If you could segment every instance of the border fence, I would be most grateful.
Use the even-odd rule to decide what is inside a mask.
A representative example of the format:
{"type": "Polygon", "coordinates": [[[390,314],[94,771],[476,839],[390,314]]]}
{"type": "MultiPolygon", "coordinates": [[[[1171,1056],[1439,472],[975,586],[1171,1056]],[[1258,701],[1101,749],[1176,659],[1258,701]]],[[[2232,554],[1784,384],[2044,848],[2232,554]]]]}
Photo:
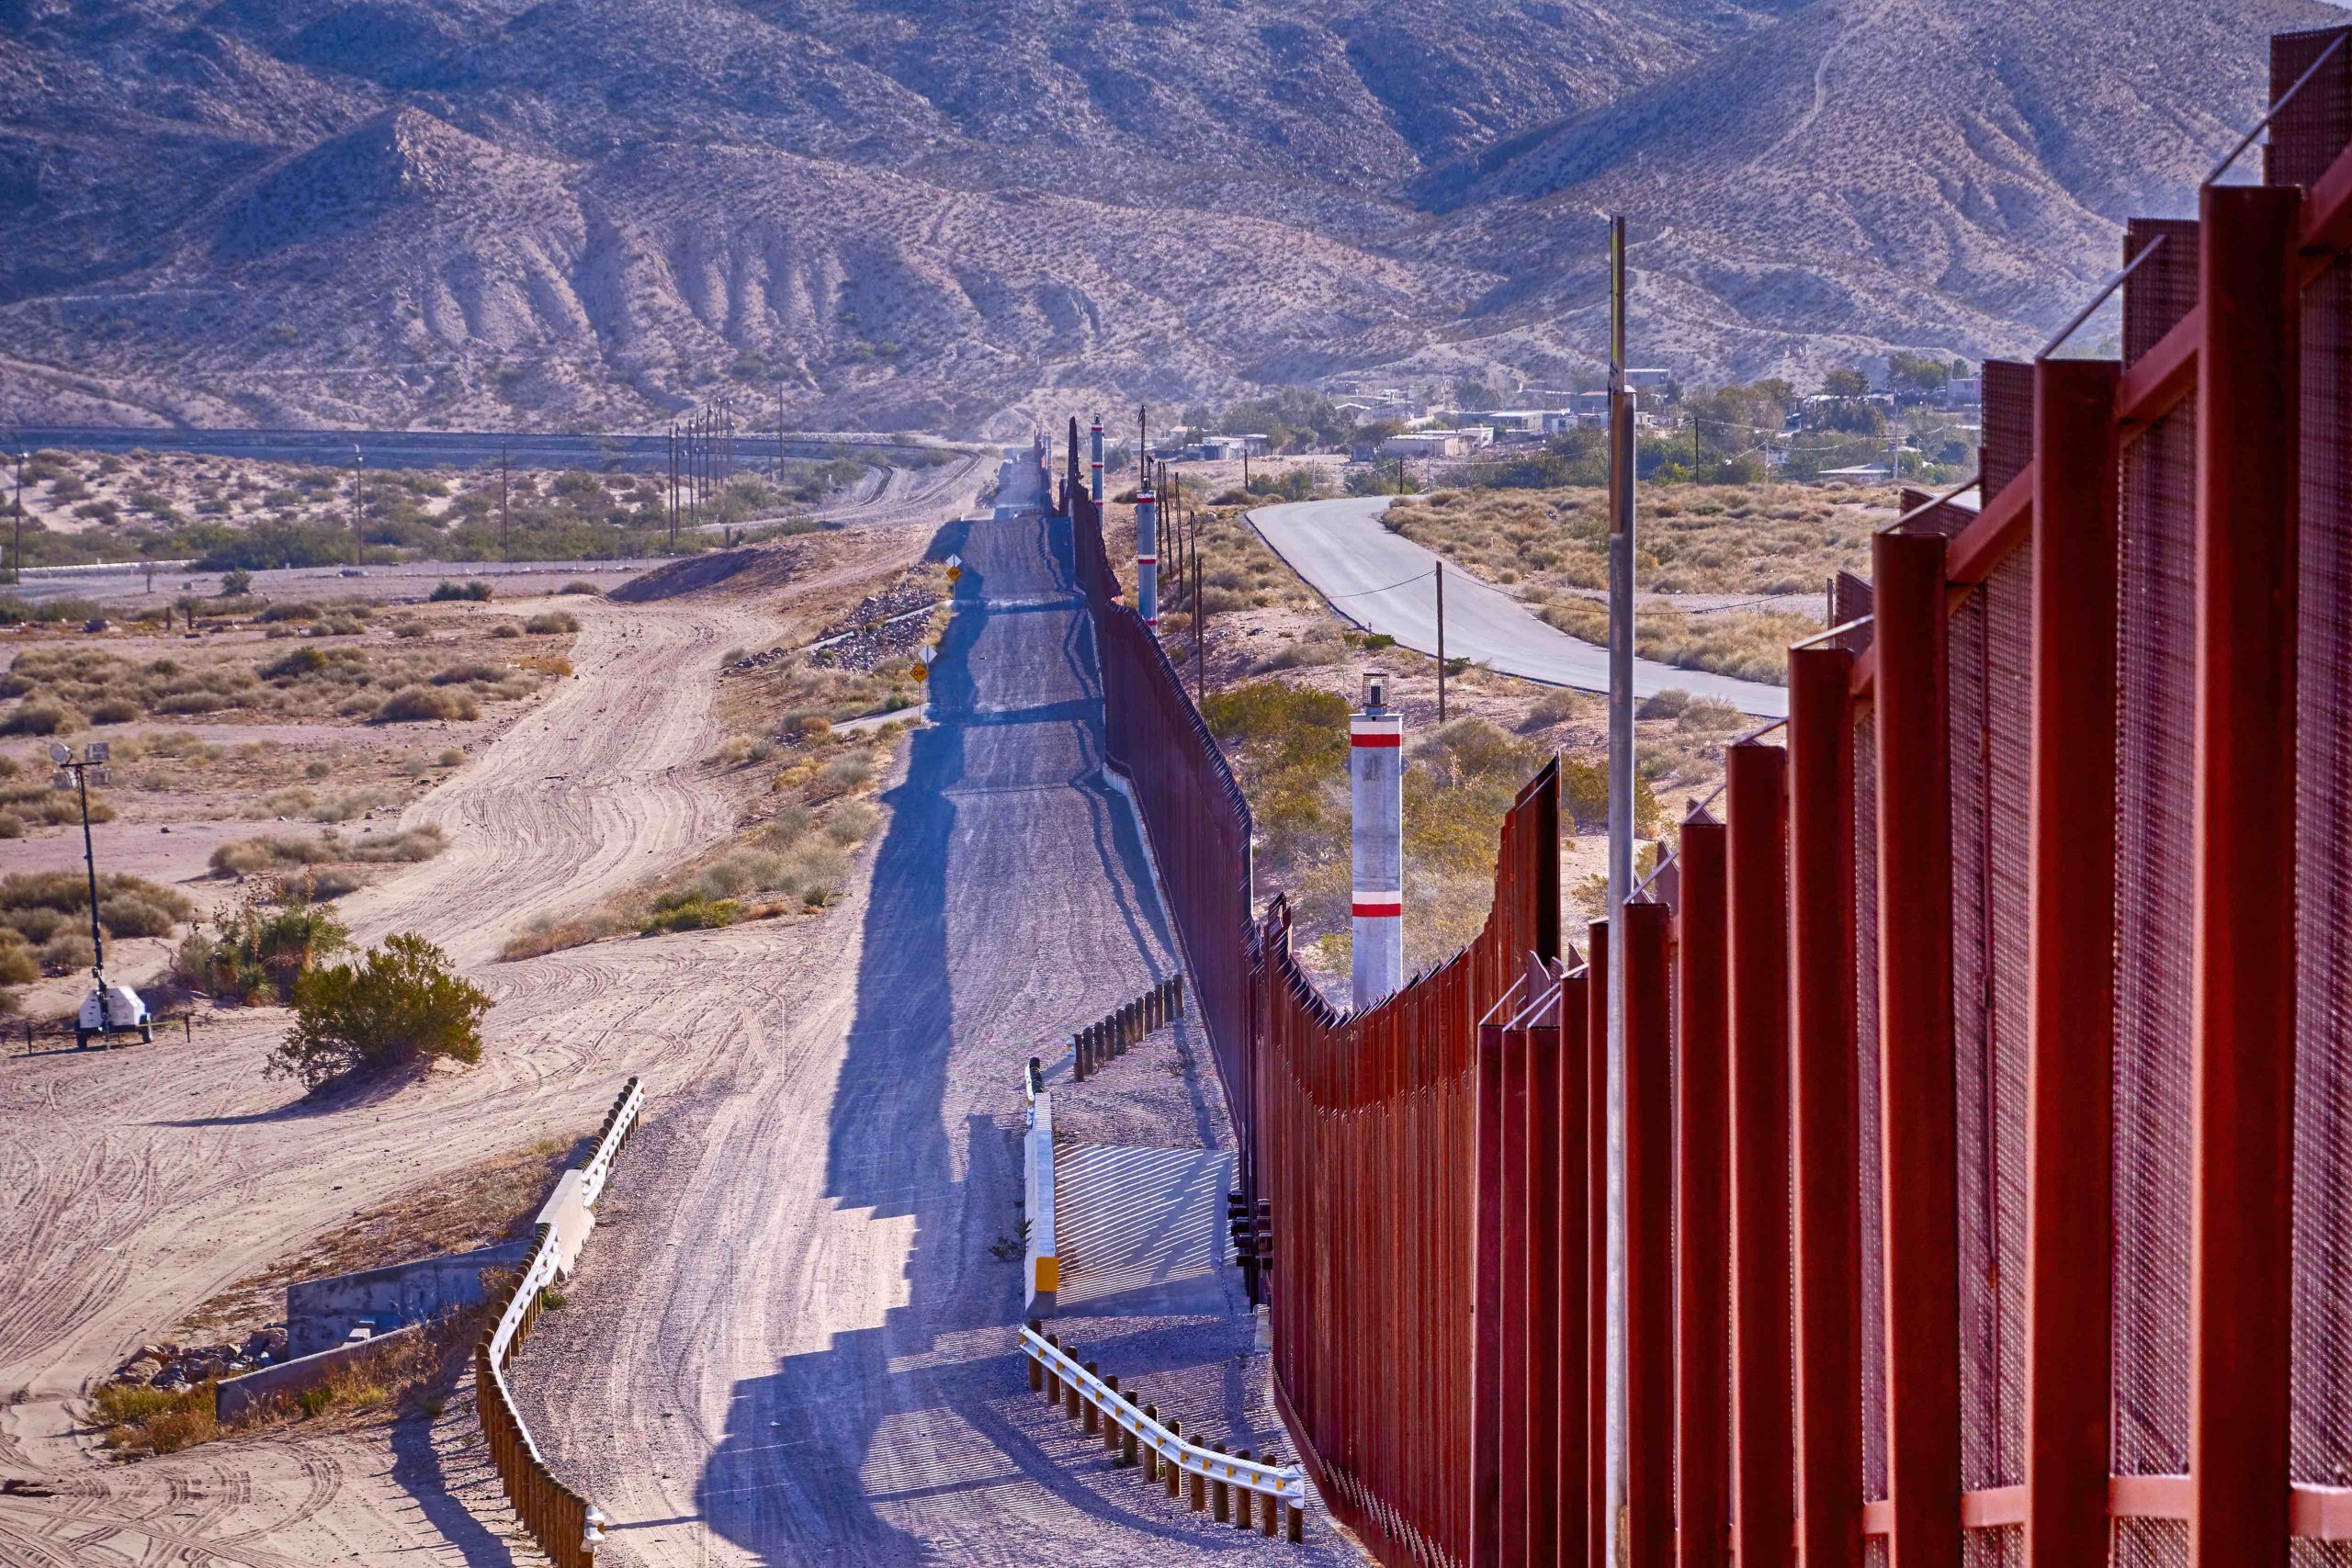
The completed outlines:
{"type": "Polygon", "coordinates": [[[1627,1385],[1624,1533],[1631,1567],[1986,1568],[1990,1565],[2318,1568],[2352,1557],[2352,28],[2278,36],[2260,183],[2205,185],[2197,219],[2127,226],[2120,357],[1988,364],[1977,511],[1923,495],[1872,541],[1872,581],[1837,584],[1838,627],[1792,650],[1790,720],[1730,748],[1721,822],[1701,809],[1617,929],[1589,927],[1582,963],[1560,942],[1554,785],[1539,775],[1503,829],[1495,913],[1465,953],[1360,1017],[1334,1014],[1290,964],[1283,901],[1252,918],[1247,807],[1164,657],[1118,597],[1071,444],[1069,510],[1110,704],[1111,759],[1136,781],[1241,1136],[1247,1198],[1271,1204],[1273,1374],[1283,1413],[1325,1497],[1386,1563],[1601,1567],[1602,1045],[1608,943],[1624,942],[1627,1385]]]}

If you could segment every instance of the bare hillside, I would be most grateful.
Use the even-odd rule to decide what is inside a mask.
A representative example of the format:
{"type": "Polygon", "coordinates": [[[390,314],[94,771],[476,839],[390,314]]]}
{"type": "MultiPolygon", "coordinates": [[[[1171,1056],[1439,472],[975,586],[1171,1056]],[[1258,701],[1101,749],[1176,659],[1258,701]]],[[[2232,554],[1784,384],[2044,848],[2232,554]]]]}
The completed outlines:
{"type": "Polygon", "coordinates": [[[160,0],[0,0],[0,419],[642,426],[729,388],[786,397],[796,423],[977,429],[1082,393],[1186,400],[1361,367],[1430,371],[1498,364],[1545,378],[1589,370],[1600,209],[1636,214],[1643,356],[1701,373],[1758,374],[1905,345],[1975,355],[2025,347],[2111,263],[2120,217],[2178,196],[2260,107],[2266,32],[2339,15],[2302,0],[2069,0],[1988,7],[1942,0],[1510,2],[1470,8],[1337,0],[989,5],[972,0],[231,0],[198,10],[160,0]]]}

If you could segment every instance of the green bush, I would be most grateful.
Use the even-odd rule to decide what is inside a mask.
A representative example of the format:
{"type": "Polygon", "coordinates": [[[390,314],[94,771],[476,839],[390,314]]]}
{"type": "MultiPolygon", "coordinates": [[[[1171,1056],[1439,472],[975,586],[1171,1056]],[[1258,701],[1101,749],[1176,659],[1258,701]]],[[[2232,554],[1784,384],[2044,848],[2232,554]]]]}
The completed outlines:
{"type": "Polygon", "coordinates": [[[456,974],[444,952],[419,935],[400,932],[356,963],[313,969],[300,977],[294,988],[295,1024],[272,1055],[271,1068],[313,1087],[350,1076],[419,1068],[438,1058],[474,1063],[481,1055],[480,1022],[491,1005],[488,996],[456,974]]]}

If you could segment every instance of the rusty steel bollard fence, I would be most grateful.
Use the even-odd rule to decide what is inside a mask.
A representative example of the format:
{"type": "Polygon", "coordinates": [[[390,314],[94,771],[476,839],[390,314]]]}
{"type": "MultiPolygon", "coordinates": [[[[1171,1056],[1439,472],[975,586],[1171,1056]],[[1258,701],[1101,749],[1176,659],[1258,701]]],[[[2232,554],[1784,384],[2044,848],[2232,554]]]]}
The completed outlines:
{"type": "Polygon", "coordinates": [[[1074,1032],[1070,1037],[1074,1080],[1084,1081],[1109,1061],[1126,1054],[1150,1034],[1184,1016],[1184,988],[1181,974],[1159,983],[1141,996],[1114,1010],[1102,1018],[1074,1032]]]}
{"type": "MultiPolygon", "coordinates": [[[[545,1462],[514,1405],[502,1371],[514,1347],[526,1340],[540,1316],[542,1293],[555,1277],[556,1253],[548,1224],[536,1226],[531,1258],[524,1271],[495,1299],[496,1315],[474,1351],[475,1408],[503,1489],[522,1525],[557,1568],[592,1568],[605,1518],[582,1495],[564,1483],[545,1462]]],[[[635,1129],[643,1097],[640,1080],[631,1077],[604,1120],[587,1171],[591,1202],[609,1175],[612,1162],[635,1129]]]]}

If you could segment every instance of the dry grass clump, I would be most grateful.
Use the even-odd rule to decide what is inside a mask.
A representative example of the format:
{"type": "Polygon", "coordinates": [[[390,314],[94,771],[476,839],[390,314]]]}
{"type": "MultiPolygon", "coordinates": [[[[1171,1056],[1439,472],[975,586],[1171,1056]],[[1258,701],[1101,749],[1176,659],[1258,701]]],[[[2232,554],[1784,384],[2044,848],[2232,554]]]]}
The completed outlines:
{"type": "Polygon", "coordinates": [[[419,685],[405,687],[385,699],[375,710],[374,723],[405,723],[441,720],[471,720],[479,716],[479,706],[468,693],[419,685]]]}
{"type": "Polygon", "coordinates": [[[382,834],[343,835],[331,827],[319,836],[266,835],[223,843],[215,849],[209,863],[214,875],[243,876],[263,873],[330,864],[368,864],[416,863],[435,857],[447,847],[447,837],[437,825],[427,823],[382,834]]]}
{"type": "MultiPolygon", "coordinates": [[[[58,826],[80,821],[80,806],[76,792],[54,788],[48,774],[20,766],[15,760],[0,756],[0,839],[18,838],[28,825],[58,826]]],[[[88,803],[92,822],[110,821],[117,816],[114,808],[100,792],[93,791],[88,803]]]]}
{"type": "MultiPolygon", "coordinates": [[[[64,973],[87,964],[91,949],[88,935],[88,885],[85,872],[74,871],[10,874],[0,877],[0,925],[37,956],[41,967],[51,973],[64,973]]],[[[193,904],[176,890],[123,874],[102,874],[98,880],[98,919],[104,933],[111,939],[164,936],[194,915],[193,904]]]]}
{"type": "MultiPolygon", "coordinates": [[[[1638,531],[1638,583],[1645,592],[1774,594],[1817,592],[1837,570],[1867,571],[1870,533],[1891,501],[1889,494],[1774,483],[1755,487],[1716,486],[1645,487],[1638,531]]],[[[1401,499],[1387,510],[1385,525],[1494,581],[1511,584],[1525,581],[1551,589],[1606,587],[1606,496],[1590,490],[1525,491],[1473,489],[1401,499]]]]}

